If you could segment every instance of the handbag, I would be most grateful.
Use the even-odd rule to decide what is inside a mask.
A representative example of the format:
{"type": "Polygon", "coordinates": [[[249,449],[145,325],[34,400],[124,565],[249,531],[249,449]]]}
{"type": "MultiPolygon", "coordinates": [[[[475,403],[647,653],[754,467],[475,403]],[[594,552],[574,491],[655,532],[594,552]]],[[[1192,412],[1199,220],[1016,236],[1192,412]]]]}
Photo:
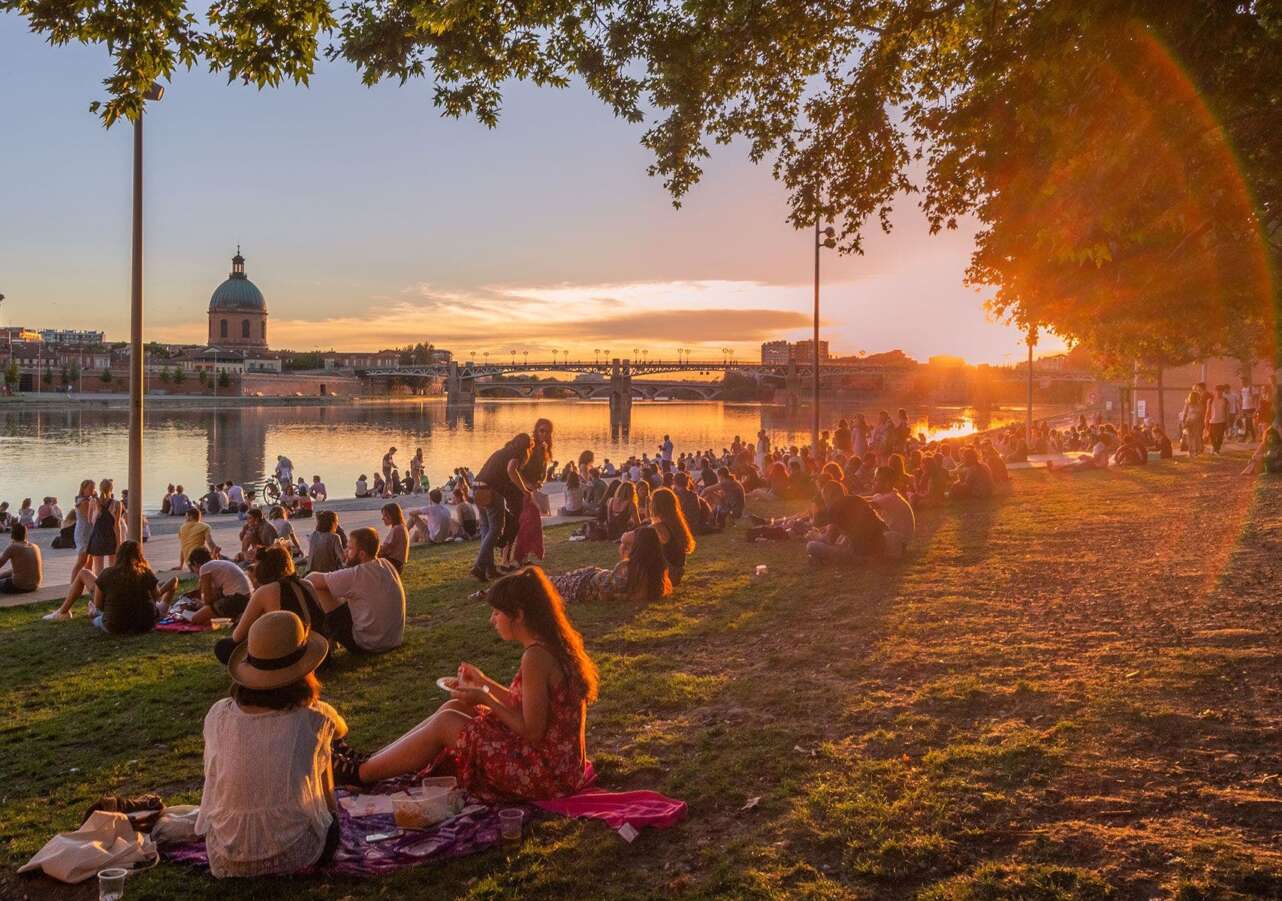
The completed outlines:
{"type": "Polygon", "coordinates": [[[97,810],[75,831],[57,834],[18,870],[19,874],[40,868],[47,876],[72,885],[89,879],[105,868],[114,867],[132,868],[141,862],[153,867],[160,859],[152,839],[134,830],[126,814],[97,810]]]}

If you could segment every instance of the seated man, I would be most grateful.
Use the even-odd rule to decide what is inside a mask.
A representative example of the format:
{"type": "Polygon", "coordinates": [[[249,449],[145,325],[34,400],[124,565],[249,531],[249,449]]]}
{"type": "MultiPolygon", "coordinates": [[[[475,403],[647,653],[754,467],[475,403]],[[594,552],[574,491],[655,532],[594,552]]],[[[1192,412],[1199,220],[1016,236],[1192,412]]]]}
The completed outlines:
{"type": "Polygon", "coordinates": [[[948,490],[949,498],[955,500],[971,498],[990,498],[994,491],[994,481],[990,468],[979,459],[978,452],[972,447],[966,447],[962,452],[962,461],[957,470],[957,480],[948,490]]]}
{"type": "Polygon", "coordinates": [[[200,509],[192,506],[186,513],[186,520],[180,528],[178,534],[180,545],[180,558],[177,568],[181,570],[187,568],[189,555],[198,548],[208,548],[211,557],[218,557],[221,553],[221,549],[212,538],[212,531],[209,525],[202,521],[202,515],[200,509]]]}
{"type": "Polygon", "coordinates": [[[445,543],[452,537],[453,521],[450,510],[443,502],[443,496],[440,489],[432,489],[429,493],[429,505],[411,512],[407,523],[411,531],[411,537],[418,543],[425,542],[433,544],[445,543]]]}
{"type": "Polygon", "coordinates": [[[276,543],[279,539],[279,535],[273,526],[264,519],[261,508],[254,507],[247,512],[246,521],[240,533],[242,548],[240,558],[243,562],[252,563],[256,560],[258,550],[276,543]]]}
{"type": "Polygon", "coordinates": [[[354,529],[349,538],[346,555],[347,568],[327,573],[309,573],[305,579],[315,588],[317,601],[327,615],[327,629],[333,640],[355,653],[378,653],[392,650],[402,644],[406,615],[406,598],[399,575],[391,562],[377,556],[380,536],[372,527],[354,529]]]}
{"type": "Polygon", "coordinates": [[[229,481],[226,483],[227,487],[226,491],[229,502],[230,512],[241,513],[246,503],[245,493],[242,486],[229,481]]]}
{"type": "Polygon", "coordinates": [[[211,484],[207,493],[201,500],[201,505],[206,513],[213,515],[221,513],[224,507],[223,499],[225,496],[221,494],[218,487],[211,484]]]}
{"type": "Polygon", "coordinates": [[[321,480],[320,475],[314,475],[312,484],[310,487],[310,495],[313,500],[317,502],[323,502],[327,500],[327,488],[321,480]]]}
{"type": "Polygon", "coordinates": [[[0,594],[18,594],[36,591],[40,587],[43,577],[43,563],[40,548],[27,540],[27,528],[19,522],[12,525],[10,543],[0,555],[0,594]],[[3,570],[6,566],[10,569],[7,573],[3,570]]]}
{"type": "Polygon", "coordinates": [[[177,516],[184,516],[189,509],[193,506],[189,498],[185,493],[183,485],[178,485],[174,494],[171,498],[170,509],[170,515],[177,516]]]}
{"type": "Polygon", "coordinates": [[[825,481],[820,489],[824,507],[817,511],[813,519],[814,526],[826,529],[824,538],[806,543],[807,554],[814,563],[852,563],[860,559],[883,556],[885,546],[886,523],[865,499],[856,495],[847,495],[841,482],[825,481]]]}
{"type": "Polygon", "coordinates": [[[886,524],[886,548],[889,556],[898,557],[903,555],[915,535],[915,515],[911,505],[894,487],[895,477],[894,472],[888,467],[879,467],[874,478],[874,492],[869,499],[875,509],[880,513],[886,524]]]}
{"type": "Polygon", "coordinates": [[[239,619],[248,604],[253,587],[248,575],[235,562],[213,558],[206,547],[198,547],[191,551],[187,558],[188,568],[199,577],[198,588],[188,596],[195,595],[201,602],[203,607],[189,616],[183,616],[184,620],[200,625],[216,617],[239,619]]]}
{"type": "Polygon", "coordinates": [[[43,528],[57,528],[61,526],[62,512],[56,502],[56,498],[50,497],[45,497],[37,512],[37,526],[43,528]]]}
{"type": "Polygon", "coordinates": [[[1147,465],[1147,452],[1138,440],[1134,433],[1130,433],[1123,438],[1118,448],[1112,457],[1113,464],[1118,466],[1131,465],[1147,465]]]}

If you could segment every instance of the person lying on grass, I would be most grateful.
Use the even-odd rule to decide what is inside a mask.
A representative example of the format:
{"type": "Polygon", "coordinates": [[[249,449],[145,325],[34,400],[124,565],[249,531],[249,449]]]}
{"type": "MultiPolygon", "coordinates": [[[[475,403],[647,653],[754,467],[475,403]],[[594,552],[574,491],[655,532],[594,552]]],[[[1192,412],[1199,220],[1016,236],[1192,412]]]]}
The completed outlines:
{"type": "Polygon", "coordinates": [[[319,700],[320,686],[313,672],[328,655],[328,642],[287,609],[265,612],[250,628],[246,642],[236,647],[226,664],[233,683],[230,696],[214,703],[204,719],[204,783],[195,833],[204,837],[212,876],[219,878],[293,873],[330,860],[339,843],[339,823],[332,768],[331,746],[340,747],[348,729],[342,717],[328,704],[319,700]]]}
{"type": "Polygon", "coordinates": [[[462,788],[485,801],[506,799],[541,800],[571,795],[584,786],[586,760],[585,735],[586,707],[597,698],[598,675],[579,635],[566,616],[562,599],[539,567],[529,567],[496,581],[485,596],[491,608],[490,622],[501,638],[524,646],[519,671],[509,687],[503,686],[469,663],[460,664],[453,698],[413,729],[363,762],[355,754],[340,755],[334,767],[339,784],[363,785],[440,764],[454,771],[462,788]]]}
{"type": "Polygon", "coordinates": [[[568,604],[626,601],[640,602],[656,600],[671,594],[672,584],[659,535],[655,527],[647,525],[623,534],[619,542],[620,561],[611,569],[589,566],[576,569],[551,578],[557,591],[568,604]]]}
{"type": "Polygon", "coordinates": [[[215,655],[221,663],[226,664],[236,646],[246,641],[253,624],[263,615],[278,610],[286,610],[297,615],[308,631],[316,631],[329,639],[326,615],[320,606],[313,584],[299,577],[292,557],[285,546],[277,544],[263,550],[251,571],[254,587],[230,637],[222,639],[215,644],[215,655]]]}
{"type": "Polygon", "coordinates": [[[161,585],[144,557],[141,542],[126,540],[118,546],[114,563],[96,576],[87,568],[81,570],[71,584],[63,605],[43,618],[47,620],[71,619],[74,602],[85,593],[90,593],[89,614],[93,625],[103,631],[113,635],[140,634],[151,631],[158,620],[166,615],[178,585],[178,578],[174,577],[161,585]]]}

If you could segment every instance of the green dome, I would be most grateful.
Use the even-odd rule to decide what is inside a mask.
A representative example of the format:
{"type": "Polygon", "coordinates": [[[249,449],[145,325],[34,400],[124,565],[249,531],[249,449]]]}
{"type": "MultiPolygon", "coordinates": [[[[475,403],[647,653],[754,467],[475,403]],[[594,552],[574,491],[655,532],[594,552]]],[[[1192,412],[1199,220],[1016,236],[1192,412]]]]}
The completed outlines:
{"type": "Polygon", "coordinates": [[[266,304],[262,293],[247,277],[244,271],[244,259],[238,251],[233,260],[233,268],[228,279],[223,282],[212,294],[208,312],[225,311],[243,311],[266,312],[266,304]]]}

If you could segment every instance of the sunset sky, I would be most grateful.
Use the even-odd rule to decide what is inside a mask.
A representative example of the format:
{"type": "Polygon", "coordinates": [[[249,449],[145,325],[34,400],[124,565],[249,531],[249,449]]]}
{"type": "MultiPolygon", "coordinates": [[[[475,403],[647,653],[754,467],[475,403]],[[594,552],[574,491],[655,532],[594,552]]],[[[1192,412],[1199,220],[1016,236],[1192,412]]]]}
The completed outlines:
{"type": "MultiPolygon", "coordinates": [[[[678,211],[645,169],[650,159],[638,142],[641,128],[622,122],[583,90],[511,85],[498,129],[438,117],[426,82],[364,88],[348,65],[320,62],[311,87],[260,92],[199,71],[180,73],[147,118],[146,289],[148,339],[203,342],[209,293],[225,278],[238,242],[250,277],[267,296],[273,347],[363,349],[426,341],[463,353],[519,349],[536,356],[554,348],[589,355],[599,347],[627,357],[634,346],[664,358],[681,345],[712,359],[728,344],[744,359],[755,358],[762,340],[805,337],[809,331],[813,268],[811,236],[785,224],[785,194],[765,167],[748,163],[742,145],[715,149],[703,179],[678,211]]],[[[13,14],[0,16],[0,120],[7,124],[0,154],[5,186],[0,240],[0,324],[105,329],[111,339],[125,339],[128,323],[131,128],[126,123],[107,131],[87,109],[109,68],[103,50],[76,46],[50,48],[13,14]]],[[[976,362],[1012,362],[1024,353],[1018,334],[985,318],[982,294],[961,285],[972,236],[968,229],[931,238],[911,199],[902,202],[893,235],[872,235],[864,257],[823,256],[823,325],[835,353],[900,349],[917,358],[954,353],[976,362]]]]}

